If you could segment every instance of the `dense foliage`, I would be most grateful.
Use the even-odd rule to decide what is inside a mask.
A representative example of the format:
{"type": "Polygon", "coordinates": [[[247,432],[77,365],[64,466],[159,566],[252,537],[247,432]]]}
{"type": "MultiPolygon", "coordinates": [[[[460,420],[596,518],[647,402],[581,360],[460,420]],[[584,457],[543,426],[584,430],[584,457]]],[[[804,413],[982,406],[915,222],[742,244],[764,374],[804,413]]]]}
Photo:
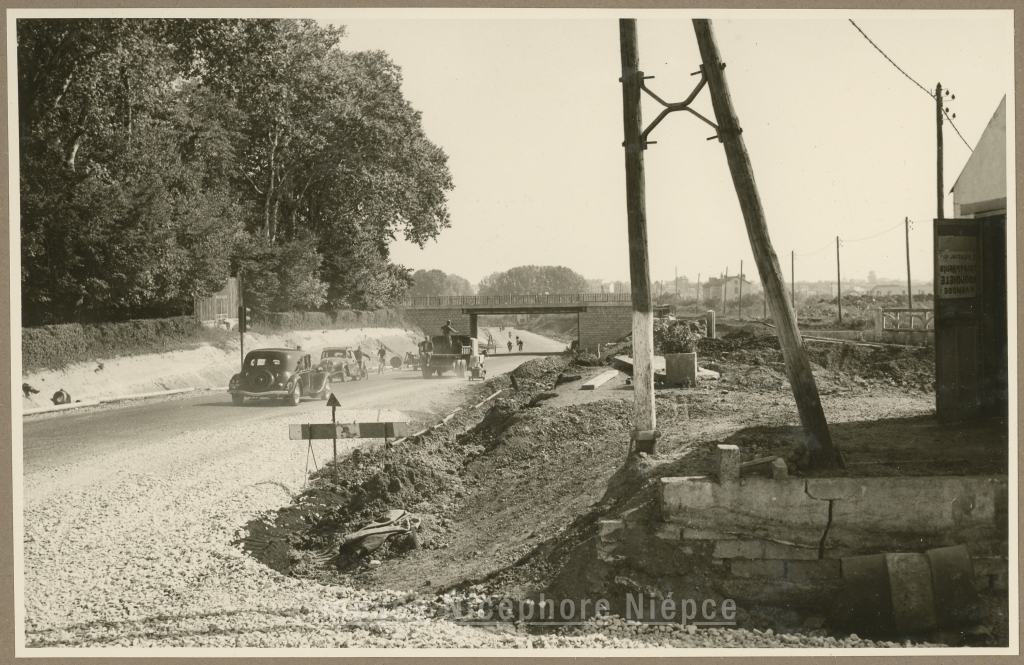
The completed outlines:
{"type": "Polygon", "coordinates": [[[418,114],[402,96],[400,71],[383,52],[345,52],[340,46],[345,30],[296,20],[21,19],[17,21],[21,192],[23,323],[29,325],[152,317],[191,312],[193,299],[217,292],[230,274],[240,273],[247,304],[258,310],[377,308],[399,300],[411,283],[410,271],[390,261],[388,246],[399,234],[421,246],[449,226],[445,193],[453,188],[445,153],[425,137],[418,114]]]}
{"type": "Polygon", "coordinates": [[[531,265],[517,267],[503,272],[491,274],[481,280],[479,286],[479,295],[530,294],[581,293],[587,291],[587,281],[583,276],[566,267],[558,266],[536,266],[531,265]]]}
{"type": "Polygon", "coordinates": [[[474,294],[472,286],[465,278],[452,274],[447,274],[442,271],[436,270],[417,270],[412,276],[413,286],[408,290],[407,295],[413,297],[440,296],[466,296],[474,294]]]}
{"type": "Polygon", "coordinates": [[[703,320],[690,321],[684,320],[656,319],[654,323],[654,338],[655,352],[659,354],[692,353],[696,352],[700,341],[706,337],[707,326],[703,320]]]}

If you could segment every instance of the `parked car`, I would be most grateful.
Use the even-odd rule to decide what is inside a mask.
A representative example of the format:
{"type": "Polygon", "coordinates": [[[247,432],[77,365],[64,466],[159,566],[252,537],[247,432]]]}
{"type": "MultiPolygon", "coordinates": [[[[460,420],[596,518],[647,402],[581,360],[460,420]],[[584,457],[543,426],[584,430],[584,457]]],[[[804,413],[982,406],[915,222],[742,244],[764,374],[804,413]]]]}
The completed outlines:
{"type": "Polygon", "coordinates": [[[320,367],[329,372],[332,380],[338,382],[344,382],[349,380],[368,379],[366,364],[368,360],[365,355],[361,369],[354,355],[354,350],[350,347],[329,347],[322,350],[321,356],[320,367]]]}
{"type": "Polygon", "coordinates": [[[326,399],[331,390],[331,374],[318,366],[313,366],[310,355],[300,350],[283,348],[255,349],[245,355],[243,370],[230,379],[228,391],[234,404],[241,405],[247,397],[251,399],[272,399],[286,398],[289,404],[297,406],[303,397],[314,397],[326,399]]]}

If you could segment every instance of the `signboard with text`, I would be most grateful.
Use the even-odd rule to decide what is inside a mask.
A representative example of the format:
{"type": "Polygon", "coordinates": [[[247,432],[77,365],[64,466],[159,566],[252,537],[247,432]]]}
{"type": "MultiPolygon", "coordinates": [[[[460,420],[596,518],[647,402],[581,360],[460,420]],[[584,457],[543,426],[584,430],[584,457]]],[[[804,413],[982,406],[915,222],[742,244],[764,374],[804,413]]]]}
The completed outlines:
{"type": "Polygon", "coordinates": [[[936,293],[937,298],[973,298],[978,295],[979,269],[977,242],[975,237],[947,236],[940,239],[936,254],[936,270],[937,274],[936,293]]]}

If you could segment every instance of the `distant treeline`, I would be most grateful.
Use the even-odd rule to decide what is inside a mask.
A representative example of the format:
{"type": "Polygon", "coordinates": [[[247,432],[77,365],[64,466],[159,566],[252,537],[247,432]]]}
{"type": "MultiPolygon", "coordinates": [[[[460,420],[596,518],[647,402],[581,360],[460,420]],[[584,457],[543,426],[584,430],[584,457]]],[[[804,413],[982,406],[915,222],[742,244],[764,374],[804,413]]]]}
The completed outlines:
{"type": "Polygon", "coordinates": [[[399,234],[421,246],[450,225],[445,194],[453,188],[445,153],[424,135],[420,115],[403,96],[401,70],[382,52],[345,52],[344,29],[305,21],[269,19],[17,19],[23,321],[25,325],[125,320],[191,313],[193,300],[220,291],[230,274],[241,274],[246,304],[258,311],[379,308],[399,301],[412,283],[411,271],[391,262],[387,245],[399,234]]]}

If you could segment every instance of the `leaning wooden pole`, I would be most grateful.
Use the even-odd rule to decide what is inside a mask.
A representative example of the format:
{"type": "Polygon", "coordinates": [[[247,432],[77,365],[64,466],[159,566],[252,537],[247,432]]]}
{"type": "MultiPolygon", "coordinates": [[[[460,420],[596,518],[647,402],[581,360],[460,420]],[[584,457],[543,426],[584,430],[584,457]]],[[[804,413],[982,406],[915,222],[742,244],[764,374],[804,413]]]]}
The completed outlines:
{"type": "Polygon", "coordinates": [[[774,319],[801,422],[806,432],[812,467],[818,468],[845,467],[842,457],[833,444],[816,385],[799,333],[794,309],[786,297],[780,265],[770,240],[765,215],[756,186],[752,168],[731,98],[710,20],[693,19],[694,27],[719,129],[719,135],[724,146],[728,164],[738,197],[756,263],[774,319]]]}
{"type": "Polygon", "coordinates": [[[656,421],[654,396],[653,349],[653,314],[650,283],[645,201],[645,185],[642,134],[641,93],[642,74],[639,70],[638,40],[635,19],[619,19],[623,101],[624,137],[630,271],[633,312],[632,339],[633,351],[634,429],[632,436],[637,443],[637,451],[654,453],[656,421]]]}

